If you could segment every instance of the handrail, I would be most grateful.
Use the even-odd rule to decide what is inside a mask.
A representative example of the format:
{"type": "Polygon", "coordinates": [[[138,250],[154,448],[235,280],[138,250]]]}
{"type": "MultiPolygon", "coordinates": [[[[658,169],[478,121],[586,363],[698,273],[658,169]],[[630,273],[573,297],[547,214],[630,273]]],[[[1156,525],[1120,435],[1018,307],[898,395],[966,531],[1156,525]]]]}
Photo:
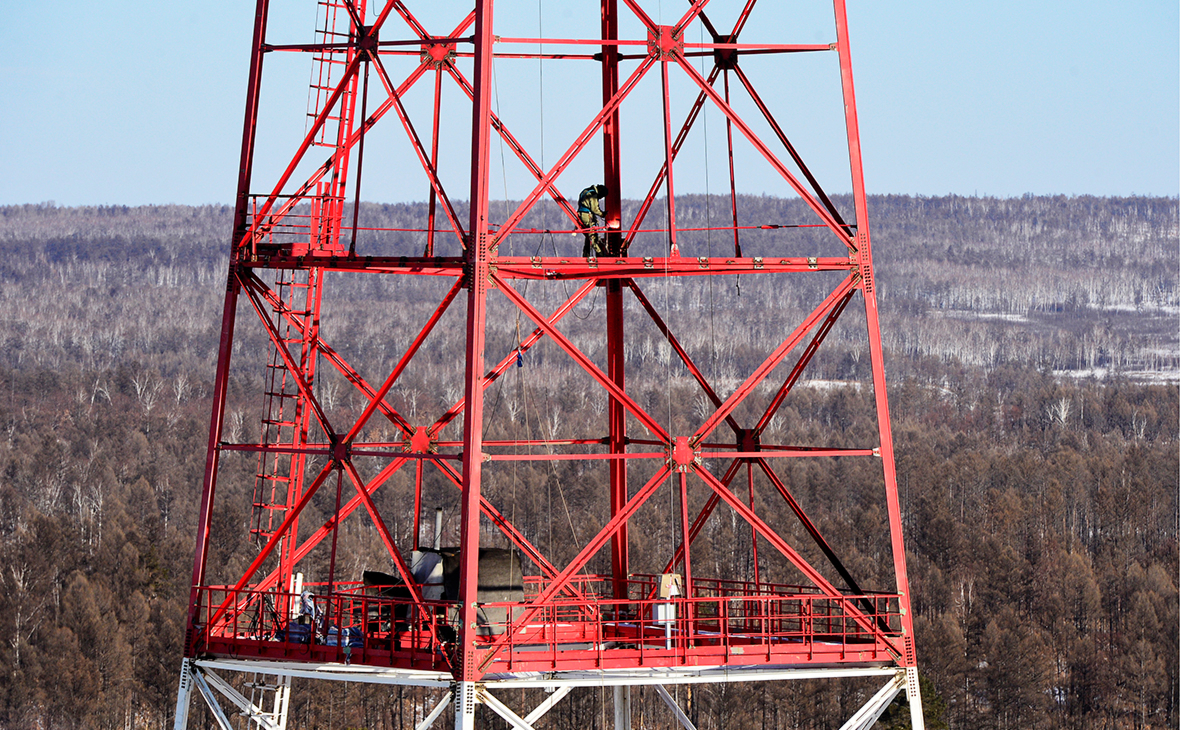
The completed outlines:
{"type": "MultiPolygon", "coordinates": [[[[886,638],[901,635],[900,596],[882,593],[834,596],[798,591],[799,587],[734,580],[693,580],[694,596],[613,599],[610,576],[582,575],[577,581],[582,597],[555,596],[521,623],[529,597],[543,592],[547,580],[526,576],[524,594],[519,601],[480,603],[480,643],[501,645],[488,667],[492,672],[635,664],[672,665],[705,660],[720,663],[769,663],[775,661],[862,661],[888,657],[886,638]],[[864,619],[889,629],[884,635],[865,629],[864,619]]],[[[354,582],[337,583],[332,594],[314,593],[328,586],[306,584],[307,594],[243,590],[235,592],[231,586],[206,586],[198,589],[199,604],[191,639],[196,653],[418,667],[447,668],[458,635],[456,602],[426,600],[420,609],[411,599],[387,595],[398,586],[367,586],[354,582]],[[228,602],[229,608],[210,626],[215,608],[228,602]]],[[[655,576],[636,576],[629,582],[629,594],[648,596],[655,576]]]]}

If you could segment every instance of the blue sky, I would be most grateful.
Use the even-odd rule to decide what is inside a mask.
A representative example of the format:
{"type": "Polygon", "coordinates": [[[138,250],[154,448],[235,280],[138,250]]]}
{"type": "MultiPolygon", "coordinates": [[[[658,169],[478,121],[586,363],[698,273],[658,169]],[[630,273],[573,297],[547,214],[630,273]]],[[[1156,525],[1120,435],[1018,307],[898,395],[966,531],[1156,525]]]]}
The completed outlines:
{"type": "MultiPolygon", "coordinates": [[[[1022,194],[1173,195],[1180,193],[1180,18],[1175,0],[1130,0],[1120,3],[1053,0],[968,3],[849,1],[849,21],[867,186],[872,193],[1018,196],[1022,194]]],[[[253,3],[216,0],[202,3],[66,2],[52,7],[9,3],[0,26],[0,93],[7,103],[0,121],[0,205],[55,201],[60,205],[230,202],[234,194],[253,3]]],[[[838,78],[833,74],[835,53],[781,71],[750,66],[750,76],[831,193],[850,190],[840,164],[838,78]]],[[[552,163],[585,121],[584,82],[595,78],[592,68],[518,62],[496,66],[500,111],[534,155],[552,163]],[[544,107],[543,127],[534,110],[544,107]]],[[[310,59],[292,56],[273,62],[268,57],[267,99],[260,155],[261,177],[269,176],[302,128],[310,59]]],[[[546,7],[502,0],[496,11],[499,34],[594,33],[597,21],[593,2],[576,0],[546,7]]],[[[833,40],[830,5],[763,1],[770,9],[750,29],[745,40],[812,43],[833,40]]],[[[683,190],[720,192],[724,182],[723,120],[714,110],[686,156],[683,190]]],[[[273,0],[272,40],[310,41],[315,3],[273,0]]],[[[424,184],[402,185],[403,175],[383,175],[366,166],[364,199],[385,202],[425,199],[424,184]]],[[[636,169],[623,194],[639,196],[650,182],[653,144],[638,131],[627,142],[627,163],[636,169]]],[[[462,179],[465,116],[456,101],[448,128],[453,158],[443,166],[454,179],[462,179]]],[[[738,186],[743,192],[785,194],[781,180],[755,162],[738,186]]],[[[683,11],[684,2],[642,0],[645,10],[669,22],[683,11]]],[[[527,181],[510,165],[500,174],[504,193],[518,197],[527,181]]],[[[445,33],[457,12],[433,7],[431,32],[445,33]]],[[[385,143],[375,130],[371,154],[398,160],[396,142],[385,143]]],[[[598,176],[592,161],[571,171],[566,188],[598,176]]],[[[709,12],[724,26],[734,3],[714,0],[709,12]]],[[[658,101],[635,110],[635,130],[642,124],[658,101]]],[[[386,118],[386,130],[400,134],[393,117],[386,118]]],[[[428,135],[429,122],[421,116],[419,130],[428,135]]]]}

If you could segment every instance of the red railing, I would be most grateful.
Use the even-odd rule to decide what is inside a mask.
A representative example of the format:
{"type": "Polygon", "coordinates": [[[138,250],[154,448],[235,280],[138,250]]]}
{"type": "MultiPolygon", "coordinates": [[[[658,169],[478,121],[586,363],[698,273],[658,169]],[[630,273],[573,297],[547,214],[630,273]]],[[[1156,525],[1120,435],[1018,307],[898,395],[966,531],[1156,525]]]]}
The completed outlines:
{"type": "MultiPolygon", "coordinates": [[[[611,585],[607,576],[579,576],[570,594],[534,608],[529,603],[545,588],[545,580],[526,577],[521,601],[480,603],[479,630],[484,672],[549,671],[647,666],[792,664],[887,661],[893,658],[901,625],[898,596],[889,594],[830,596],[799,586],[708,579],[693,581],[692,596],[658,598],[659,576],[633,576],[626,601],[609,598],[611,585]]],[[[399,587],[378,587],[336,583],[332,594],[315,594],[327,586],[311,585],[309,597],[276,592],[234,591],[226,587],[203,587],[192,638],[194,653],[290,661],[337,662],[449,671],[457,628],[456,602],[428,600],[416,605],[409,599],[388,595],[399,587]],[[226,601],[229,607],[213,625],[208,622],[226,601]]]]}

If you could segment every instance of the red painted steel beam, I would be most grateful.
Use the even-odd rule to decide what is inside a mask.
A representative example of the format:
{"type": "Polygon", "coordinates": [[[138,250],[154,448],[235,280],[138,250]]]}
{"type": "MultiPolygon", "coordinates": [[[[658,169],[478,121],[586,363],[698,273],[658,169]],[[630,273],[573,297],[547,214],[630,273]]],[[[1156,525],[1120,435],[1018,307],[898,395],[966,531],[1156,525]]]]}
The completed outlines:
{"type": "Polygon", "coordinates": [[[721,451],[715,452],[699,451],[697,455],[702,459],[711,458],[727,459],[788,458],[844,457],[855,456],[877,456],[876,450],[868,448],[858,449],[829,448],[819,447],[799,447],[764,445],[759,445],[759,450],[753,451],[721,451]]]}
{"type": "MultiPolygon", "coordinates": [[[[697,469],[693,472],[698,476],[745,521],[756,529],[761,536],[777,550],[809,580],[813,582],[825,596],[840,599],[844,598],[843,594],[797,552],[752,510],[733,494],[715,477],[706,470],[697,469]]],[[[848,605],[846,610],[853,619],[867,631],[876,635],[880,639],[888,642],[888,638],[875,623],[852,605],[848,605]]]]}
{"type": "Polygon", "coordinates": [[[744,121],[716,92],[682,55],[676,54],[675,59],[694,83],[711,98],[713,102],[755,148],[788,183],[800,197],[833,232],[847,245],[852,245],[847,232],[828,212],[799,182],[744,121]]]}
{"type": "MultiPolygon", "coordinates": [[[[441,106],[442,71],[440,67],[435,70],[434,96],[432,125],[431,160],[432,168],[437,170],[440,130],[441,106]]],[[[428,202],[428,218],[426,247],[424,252],[424,256],[432,256],[434,252],[434,239],[437,196],[432,184],[429,189],[428,202]]]]}
{"type": "Polygon", "coordinates": [[[676,33],[682,33],[689,23],[700,16],[703,12],[704,7],[710,0],[690,0],[691,6],[674,26],[676,33]]]}
{"type": "Polygon", "coordinates": [[[857,216],[857,245],[861,271],[860,288],[864,296],[881,454],[891,538],[891,547],[898,592],[906,609],[901,616],[904,639],[904,652],[900,660],[901,666],[916,666],[911,609],[909,603],[910,594],[896,478],[894,450],[891,431],[880,330],[872,261],[867,207],[849,45],[845,0],[834,0],[839,55],[854,198],[857,216]]]}
{"type": "MultiPolygon", "coordinates": [[[[686,470],[679,470],[679,519],[681,530],[682,559],[684,568],[684,589],[687,596],[694,596],[692,575],[690,528],[688,518],[688,498],[687,475],[686,470]]],[[[691,620],[695,618],[689,608],[689,614],[685,617],[691,620]]]]}
{"type": "MultiPolygon", "coordinates": [[[[484,378],[484,390],[493,383],[516,361],[516,352],[525,353],[544,336],[544,331],[539,326],[511,352],[502,359],[484,378]]],[[[595,288],[595,282],[587,282],[572,294],[547,320],[553,325],[567,314],[588,294],[595,288]]],[[[459,414],[464,412],[467,401],[465,396],[445,412],[428,430],[432,439],[459,414]]]]}
{"type": "MultiPolygon", "coordinates": [[[[215,375],[209,433],[198,518],[189,608],[189,626],[193,625],[197,608],[197,587],[204,584],[211,534],[213,505],[215,500],[220,453],[219,445],[221,441],[228,385],[228,375],[231,357],[238,294],[240,285],[235,266],[231,263],[229,269],[220,336],[218,363],[215,375]]],[[[186,657],[192,647],[186,646],[186,657]]]]}
{"type": "Polygon", "coordinates": [[[663,439],[668,439],[667,433],[652,416],[651,416],[613,382],[583,353],[559,331],[548,322],[545,317],[535,310],[529,302],[496,273],[492,273],[491,277],[502,293],[540,328],[586,372],[609,392],[611,396],[621,404],[652,434],[663,439]]]}
{"type": "MultiPolygon", "coordinates": [[[[693,376],[715,407],[720,407],[722,402],[676,337],[671,332],[659,314],[634,281],[629,281],[629,286],[640,304],[648,314],[693,376]]],[[[736,434],[741,428],[731,414],[724,418],[736,434]]]]}
{"type": "MultiPolygon", "coordinates": [[[[487,454],[484,458],[488,461],[602,461],[622,462],[640,459],[667,459],[666,450],[661,452],[613,454],[609,453],[573,453],[551,454],[487,454]]],[[[593,439],[594,443],[602,444],[604,439],[593,439]]]]}
{"type": "Polygon", "coordinates": [[[735,23],[734,29],[729,37],[734,40],[744,28],[750,17],[757,0],[747,0],[735,23]]]}
{"type": "MultiPolygon", "coordinates": [[[[733,142],[732,121],[726,116],[726,129],[728,164],[731,196],[731,211],[733,224],[734,246],[734,256],[741,256],[741,249],[738,231],[738,216],[736,195],[736,175],[733,142]]],[[[726,104],[730,104],[729,72],[727,68],[724,72],[724,96],[726,104]]]]}
{"type": "Polygon", "coordinates": [[[664,180],[667,217],[668,249],[669,257],[678,257],[680,254],[676,236],[676,225],[674,179],[674,161],[672,151],[672,145],[673,139],[671,129],[670,104],[670,94],[668,72],[668,62],[665,55],[661,52],[660,61],[663,121],[664,150],[665,156],[664,167],[665,171],[664,180]]]}
{"type": "Polygon", "coordinates": [[[246,234],[249,211],[249,194],[257,129],[258,113],[266,30],[270,0],[258,0],[256,5],[254,29],[246,98],[242,149],[240,157],[231,253],[240,245],[246,234]]]}
{"type": "Polygon", "coordinates": [[[501,240],[511,233],[529,211],[543,192],[553,184],[553,180],[562,173],[573,159],[582,151],[609,116],[614,113],[622,102],[633,90],[640,79],[644,76],[654,63],[654,59],[646,58],[620,88],[614,96],[593,119],[553,167],[545,174],[544,178],[522,202],[508,219],[502,224],[497,233],[497,239],[501,240]]]}
{"type": "MultiPolygon", "coordinates": [[[[671,472],[668,466],[664,465],[628,501],[587,544],[569,564],[561,572],[536,598],[529,602],[516,624],[526,626],[537,613],[541,609],[557,595],[567,588],[571,579],[606,543],[654,493],[656,489],[671,472]]],[[[481,669],[485,668],[495,657],[497,653],[511,637],[506,634],[496,639],[486,652],[481,663],[481,669]]]]}
{"type": "Polygon", "coordinates": [[[479,680],[481,669],[476,663],[478,582],[481,502],[484,371],[487,292],[490,273],[489,262],[492,246],[489,230],[489,173],[490,124],[494,35],[493,30],[493,4],[491,0],[476,0],[476,15],[474,35],[475,57],[473,74],[475,95],[472,106],[472,125],[469,241],[466,247],[468,296],[465,384],[464,435],[460,533],[458,665],[455,678],[465,683],[479,680]]]}
{"type": "MultiPolygon", "coordinates": [[[[752,526],[750,526],[751,536],[751,544],[754,579],[756,590],[760,590],[761,582],[757,540],[757,530],[752,526]]],[[[750,510],[756,512],[755,501],[753,470],[751,462],[747,460],[746,465],[749,502],[750,510]]]]}
{"type": "MultiPolygon", "coordinates": [[[[592,262],[580,257],[551,257],[499,256],[496,260],[497,271],[505,279],[593,279],[669,277],[711,275],[794,273],[825,271],[847,271],[857,269],[859,265],[847,257],[661,257],[603,257],[592,262]]],[[[457,257],[378,257],[261,255],[251,264],[257,268],[363,272],[392,275],[420,275],[453,277],[462,274],[462,260],[457,257]]]]}
{"type": "Polygon", "coordinates": [[[283,360],[301,395],[310,406],[319,424],[330,439],[335,440],[337,436],[326,414],[308,384],[304,379],[299,364],[295,362],[281,336],[277,331],[264,309],[258,293],[252,288],[252,283],[255,278],[252,272],[245,276],[244,289],[259,319],[263,324],[267,334],[278,353],[283,360]]]}
{"type": "MultiPolygon", "coordinates": [[[[603,182],[609,190],[605,202],[605,244],[608,254],[617,255],[623,250],[620,235],[621,224],[622,178],[621,162],[620,120],[618,107],[604,119],[602,130],[603,146],[603,182]]],[[[617,44],[619,29],[618,0],[601,0],[601,77],[602,102],[605,107],[619,90],[619,48],[617,44]]],[[[608,325],[608,352],[611,346],[611,335],[608,325]]],[[[608,296],[614,291],[608,288],[608,296]]],[[[617,341],[621,347],[621,338],[617,341]]]]}
{"type": "Polygon", "coordinates": [[[796,328],[789,338],[780,345],[736,390],[697,430],[691,437],[691,442],[698,442],[716,429],[722,419],[729,415],[782,360],[818,322],[820,318],[833,309],[856,283],[854,276],[849,276],[796,328]]]}
{"type": "Polygon", "coordinates": [[[657,29],[657,25],[639,6],[634,0],[624,0],[625,4],[635,15],[646,28],[649,32],[657,29]]]}
{"type": "Polygon", "coordinates": [[[854,268],[847,258],[803,258],[755,257],[751,258],[687,257],[662,258],[658,257],[600,258],[592,262],[579,258],[552,259],[515,257],[502,257],[497,259],[497,272],[503,279],[602,279],[627,278],[632,279],[711,275],[794,273],[821,271],[848,271],[854,268]]]}
{"type": "MultiPolygon", "coordinates": [[[[609,455],[617,457],[609,461],[608,482],[611,517],[618,514],[628,500],[628,490],[626,454],[627,446],[625,406],[614,397],[609,397],[607,411],[609,455]]],[[[625,392],[625,369],[624,312],[622,286],[618,279],[606,283],[607,377],[618,389],[625,392]]],[[[629,575],[629,543],[628,526],[625,522],[611,539],[613,594],[616,599],[626,599],[628,595],[627,583],[629,575]]]]}
{"type": "Polygon", "coordinates": [[[359,216],[362,172],[363,170],[365,121],[367,117],[367,104],[369,81],[370,62],[366,62],[364,76],[362,93],[361,124],[356,171],[355,193],[353,207],[351,240],[348,251],[350,257],[355,255],[359,216]]]}
{"type": "Polygon", "coordinates": [[[808,366],[818,349],[853,296],[855,289],[850,289],[843,299],[833,308],[820,326],[780,388],[772,399],[765,412],[753,430],[760,436],[765,430],[786,397],[792,390],[804,370],[808,366]]]}
{"type": "MultiPolygon", "coordinates": [[[[495,113],[490,113],[490,120],[492,127],[515,155],[538,182],[544,180],[544,171],[528,153],[495,113]]],[[[547,190],[550,196],[568,216],[572,222],[581,225],[576,211],[556,186],[551,180],[547,186],[547,190]]],[[[473,99],[474,92],[468,80],[453,65],[448,65],[447,69],[456,82],[469,98],[473,99]]]]}
{"type": "MultiPolygon", "coordinates": [[[[609,191],[605,203],[605,245],[608,255],[618,255],[623,249],[621,230],[622,173],[619,111],[617,107],[603,123],[603,180],[609,191]]],[[[623,283],[620,279],[606,282],[607,377],[621,390],[625,391],[626,371],[623,283]]],[[[619,48],[617,44],[619,28],[618,0],[601,0],[602,70],[602,101],[605,106],[619,91],[619,48]]],[[[629,526],[625,521],[611,538],[611,563],[613,596],[619,600],[627,600],[630,569],[629,526]]],[[[613,456],[625,456],[627,449],[626,408],[615,398],[607,397],[608,452],[613,456]]],[[[609,460],[608,481],[610,512],[612,518],[622,510],[628,499],[628,468],[624,457],[609,460]]]]}

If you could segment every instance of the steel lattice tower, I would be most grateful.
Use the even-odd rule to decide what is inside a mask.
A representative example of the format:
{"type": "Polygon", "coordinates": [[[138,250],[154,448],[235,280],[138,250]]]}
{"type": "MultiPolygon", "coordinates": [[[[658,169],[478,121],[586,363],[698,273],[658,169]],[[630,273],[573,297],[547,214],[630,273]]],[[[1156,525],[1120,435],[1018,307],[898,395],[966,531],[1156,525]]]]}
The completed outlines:
{"type": "Polygon", "coordinates": [[[630,686],[654,685],[684,726],[692,727],[662,687],[671,684],[877,676],[886,682],[843,727],[868,729],[897,694],[906,691],[915,728],[923,727],[844,0],[834,0],[832,36],[817,43],[795,43],[789,28],[760,27],[758,2],[688,1],[666,25],[649,2],[606,0],[591,5],[584,38],[528,38],[499,33],[488,0],[445,27],[429,28],[407,0],[320,0],[313,43],[281,43],[268,37],[269,0],[257,1],[235,213],[176,721],[184,729],[193,688],[206,698],[220,724],[231,727],[216,694],[236,705],[253,728],[284,728],[292,676],[436,687],[445,692],[427,721],[453,708],[456,728],[472,728],[476,703],[526,729],[575,686],[613,686],[616,728],[630,728],[630,686]],[[691,316],[676,316],[647,290],[736,275],[776,282],[822,282],[822,293],[800,319],[759,329],[757,365],[731,374],[724,388],[683,339],[696,326],[691,316]],[[840,318],[856,311],[867,349],[876,419],[866,443],[802,445],[774,438],[772,425],[840,318]],[[790,460],[840,458],[871,465],[847,473],[870,476],[888,523],[888,591],[862,588],[784,474],[790,460]],[[772,112],[781,99],[759,94],[758,83],[778,86],[796,59],[817,54],[837,58],[852,210],[840,212],[772,112]],[[561,106],[587,120],[548,167],[497,112],[495,66],[517,59],[590,68],[602,97],[561,106]],[[324,306],[332,289],[345,290],[368,277],[392,279],[390,308],[413,303],[395,294],[418,281],[436,282],[417,331],[397,333],[396,362],[374,375],[330,343],[331,318],[343,316],[349,300],[324,306]],[[485,399],[510,369],[543,350],[579,374],[605,404],[592,426],[557,422],[522,438],[485,399]],[[576,461],[587,486],[575,508],[591,536],[562,552],[540,541],[541,525],[520,524],[487,487],[495,470],[525,463],[551,470],[576,461]],[[282,53],[311,56],[313,69],[305,132],[273,179],[254,174],[259,137],[268,141],[274,119],[261,113],[264,61],[282,53]],[[430,204],[412,256],[382,252],[359,206],[362,181],[390,172],[418,178],[430,204]],[[707,113],[726,127],[728,194],[723,223],[678,227],[676,188],[700,190],[693,168],[676,165],[707,113]],[[424,358],[432,334],[464,326],[462,362],[449,370],[454,396],[434,414],[408,414],[393,396],[424,358]],[[583,231],[569,172],[599,165],[606,196],[601,255],[515,255],[560,231],[583,231]],[[739,221],[737,184],[751,160],[771,171],[809,218],[795,222],[739,221]],[[632,390],[640,331],[652,332],[697,402],[648,401],[632,390]],[[211,546],[242,535],[215,534],[218,503],[248,493],[257,555],[244,571],[211,564],[211,546]],[[692,556],[722,511],[749,533],[751,577],[723,577],[692,556]],[[336,547],[342,525],[366,520],[392,571],[385,582],[341,580],[336,547]],[[446,484],[459,499],[458,547],[433,552],[419,542],[429,485],[446,484]],[[256,368],[242,383],[262,383],[261,425],[231,442],[226,433],[231,375],[242,366],[256,368]],[[663,520],[672,541],[647,574],[636,571],[636,519],[648,512],[663,520]],[[506,151],[527,182],[520,199],[493,211],[493,156],[506,151]],[[598,295],[606,303],[595,342],[571,332],[566,315],[598,295]],[[445,139],[444,86],[469,104],[470,138],[445,139]],[[494,692],[519,686],[555,689],[542,705],[516,714],[494,692]],[[492,544],[506,547],[508,586],[485,587],[492,544]],[[470,152],[469,179],[445,176],[439,148],[470,152]],[[346,385],[355,408],[335,408],[324,393],[327,374],[346,385]],[[395,478],[410,484],[412,504],[379,504],[395,478]],[[402,157],[375,161],[378,136],[400,139],[402,157]],[[637,139],[658,162],[648,169],[623,153],[637,139]],[[655,177],[639,205],[625,202],[620,191],[655,177]],[[229,454],[257,465],[249,479],[227,467],[229,454]],[[220,677],[218,670],[254,674],[243,691],[220,677]],[[268,344],[265,359],[244,353],[250,334],[268,344]],[[508,338],[494,325],[508,316],[525,325],[508,338]],[[707,230],[725,240],[721,256],[701,244],[707,230]],[[803,235],[797,242],[758,233],[772,230],[803,235]],[[412,510],[412,530],[389,527],[412,510]],[[545,285],[560,305],[541,309],[545,285]],[[813,252],[818,230],[830,256],[813,252]]]}

